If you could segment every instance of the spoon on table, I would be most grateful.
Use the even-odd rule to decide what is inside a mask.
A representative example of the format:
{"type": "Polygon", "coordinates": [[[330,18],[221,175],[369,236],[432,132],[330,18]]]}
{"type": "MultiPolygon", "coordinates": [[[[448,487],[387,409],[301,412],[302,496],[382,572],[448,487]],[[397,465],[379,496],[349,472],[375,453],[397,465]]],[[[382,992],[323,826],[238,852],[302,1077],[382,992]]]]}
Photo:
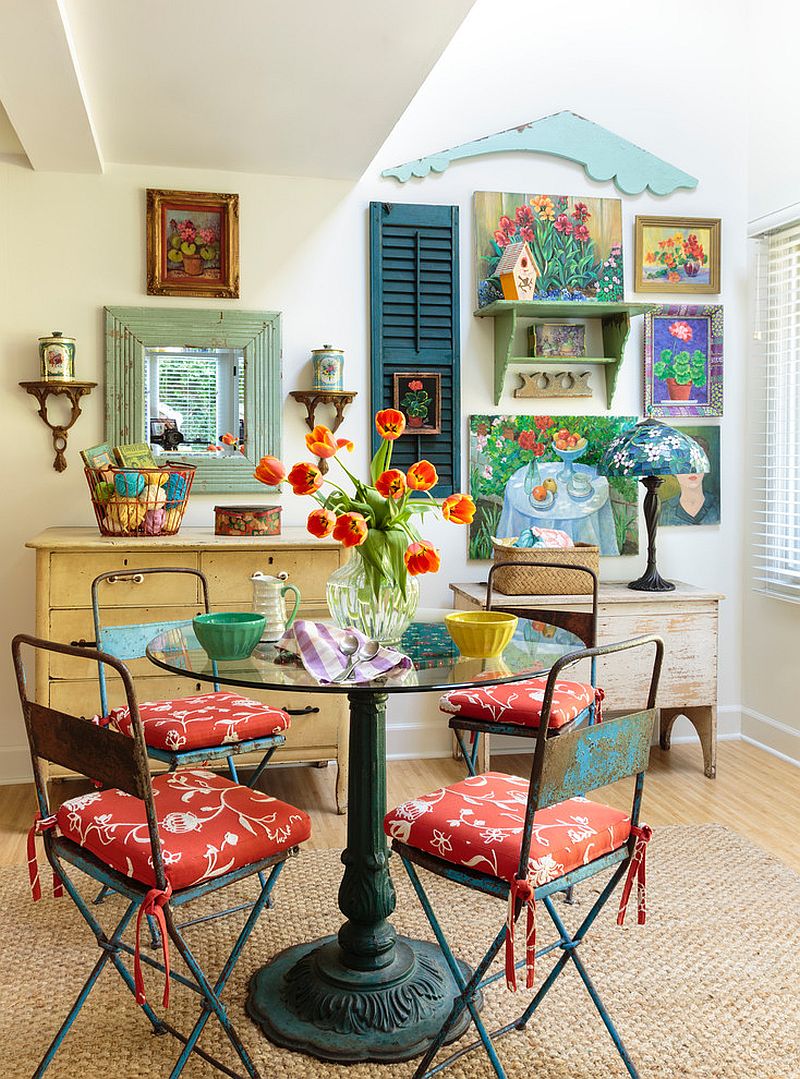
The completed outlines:
{"type": "Polygon", "coordinates": [[[345,658],[345,668],[331,680],[335,682],[342,681],[348,675],[358,660],[352,658],[352,667],[350,662],[352,657],[356,657],[359,649],[359,640],[355,635],[349,632],[345,632],[343,639],[339,646],[339,650],[345,658]]]}
{"type": "Polygon", "coordinates": [[[351,661],[347,668],[341,673],[335,677],[334,681],[339,682],[347,681],[352,675],[355,669],[360,663],[374,659],[377,655],[380,649],[380,644],[377,640],[369,639],[364,644],[351,661]]]}

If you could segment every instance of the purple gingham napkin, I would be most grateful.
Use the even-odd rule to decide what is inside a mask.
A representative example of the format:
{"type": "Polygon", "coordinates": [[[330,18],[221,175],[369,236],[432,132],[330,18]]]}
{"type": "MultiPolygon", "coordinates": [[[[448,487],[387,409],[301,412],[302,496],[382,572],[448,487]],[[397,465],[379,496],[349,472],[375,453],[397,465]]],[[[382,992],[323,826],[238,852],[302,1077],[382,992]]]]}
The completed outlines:
{"type": "MultiPolygon", "coordinates": [[[[346,657],[339,648],[346,634],[352,633],[359,641],[360,650],[368,639],[356,629],[344,630],[328,624],[305,620],[297,620],[276,646],[299,656],[306,670],[321,683],[329,683],[349,665],[353,657],[346,657]]],[[[359,661],[352,675],[344,684],[370,682],[382,676],[389,676],[395,681],[402,679],[413,666],[411,659],[406,655],[390,647],[382,646],[376,656],[370,660],[359,661]]]]}

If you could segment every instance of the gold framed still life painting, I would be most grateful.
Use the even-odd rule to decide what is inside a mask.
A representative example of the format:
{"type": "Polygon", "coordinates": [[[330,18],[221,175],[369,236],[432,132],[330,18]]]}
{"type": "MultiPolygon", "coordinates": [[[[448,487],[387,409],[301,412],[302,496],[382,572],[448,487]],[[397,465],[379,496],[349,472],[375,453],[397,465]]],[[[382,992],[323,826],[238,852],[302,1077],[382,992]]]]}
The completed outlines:
{"type": "Polygon", "coordinates": [[[721,219],[637,216],[635,220],[635,292],[645,292],[699,294],[716,294],[720,292],[721,238],[721,219]]]}
{"type": "Polygon", "coordinates": [[[239,196],[234,194],[147,189],[147,293],[151,295],[196,296],[223,298],[239,298],[239,196]]]}

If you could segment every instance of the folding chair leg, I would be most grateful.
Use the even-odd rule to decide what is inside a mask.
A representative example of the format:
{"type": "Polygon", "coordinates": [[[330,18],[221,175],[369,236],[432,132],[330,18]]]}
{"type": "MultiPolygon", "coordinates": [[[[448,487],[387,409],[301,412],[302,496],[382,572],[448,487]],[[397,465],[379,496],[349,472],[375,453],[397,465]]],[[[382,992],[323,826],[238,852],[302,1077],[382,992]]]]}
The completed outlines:
{"type": "Polygon", "coordinates": [[[630,1076],[634,1079],[639,1079],[639,1075],[628,1053],[614,1024],[604,1006],[601,999],[580,958],[573,950],[570,955],[587,990],[623,1061],[630,1076]]]}
{"type": "Polygon", "coordinates": [[[475,732],[475,739],[471,750],[464,741],[463,733],[459,729],[454,729],[455,736],[470,776],[476,776],[475,765],[477,756],[480,732],[475,732]]]}
{"type": "Polygon", "coordinates": [[[267,904],[284,864],[280,862],[273,867],[255,903],[213,988],[209,984],[197,962],[177,929],[168,915],[170,934],[191,972],[194,976],[205,1000],[200,1016],[185,1042],[184,1047],[170,1075],[170,1079],[178,1079],[212,1013],[216,1015],[250,1076],[257,1077],[258,1073],[234,1029],[219,998],[234,968],[242,950],[260,915],[267,904]]]}
{"type": "Polygon", "coordinates": [[[250,778],[247,785],[252,788],[254,788],[261,777],[269,762],[277,749],[276,745],[267,751],[259,764],[250,778]]]}

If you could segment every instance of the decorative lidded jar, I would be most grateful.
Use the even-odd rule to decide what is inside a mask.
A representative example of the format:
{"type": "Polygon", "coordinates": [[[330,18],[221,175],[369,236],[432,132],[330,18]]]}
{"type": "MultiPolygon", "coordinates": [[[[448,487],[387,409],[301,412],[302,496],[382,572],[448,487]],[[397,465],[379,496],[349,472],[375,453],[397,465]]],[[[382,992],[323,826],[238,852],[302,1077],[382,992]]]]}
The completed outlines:
{"type": "Polygon", "coordinates": [[[64,381],[73,380],[75,376],[74,366],[76,342],[73,338],[64,337],[61,331],[53,331],[51,335],[39,338],[39,348],[41,375],[42,380],[64,381]]]}
{"type": "Polygon", "coordinates": [[[321,348],[312,350],[313,380],[313,390],[318,391],[339,392],[343,391],[343,372],[344,354],[343,350],[331,348],[328,344],[321,348]]]}

